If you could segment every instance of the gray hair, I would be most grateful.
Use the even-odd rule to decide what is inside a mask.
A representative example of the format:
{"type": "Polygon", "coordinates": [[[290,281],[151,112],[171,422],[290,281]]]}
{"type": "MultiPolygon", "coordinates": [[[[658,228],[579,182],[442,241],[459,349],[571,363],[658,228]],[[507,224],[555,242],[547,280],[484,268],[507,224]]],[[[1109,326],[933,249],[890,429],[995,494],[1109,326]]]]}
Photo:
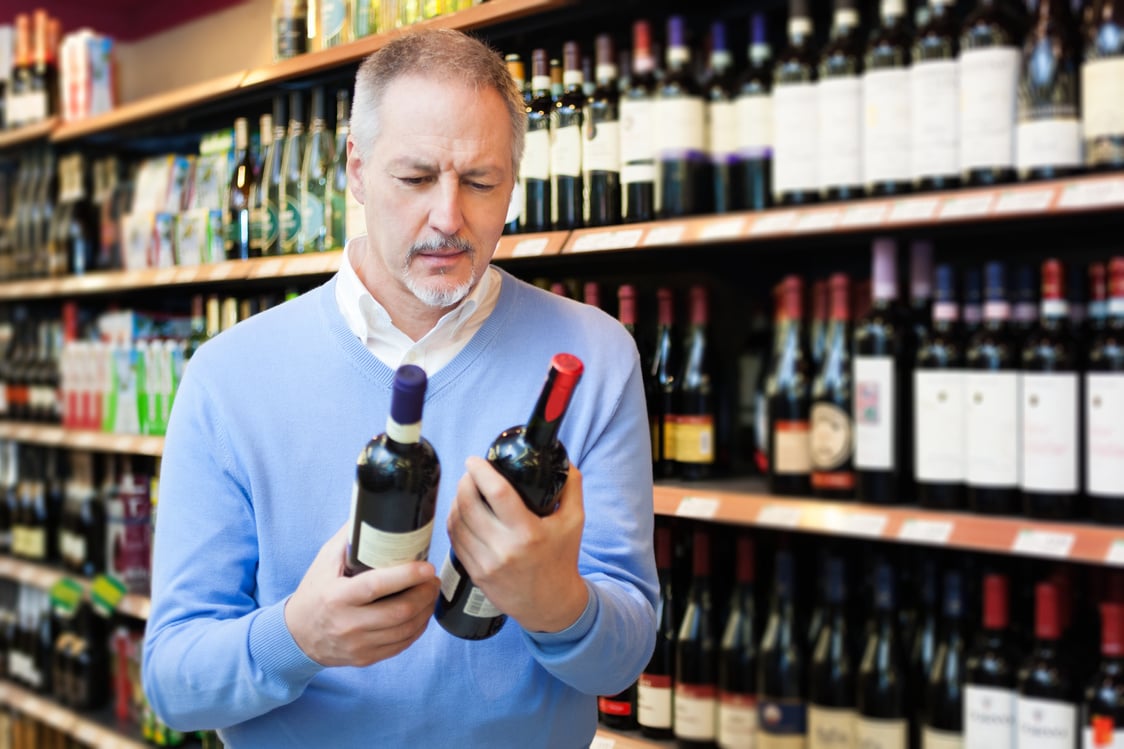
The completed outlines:
{"type": "Polygon", "coordinates": [[[397,78],[408,75],[418,75],[439,80],[459,80],[479,92],[483,88],[490,88],[499,93],[508,111],[512,129],[512,155],[513,177],[518,175],[522,156],[527,117],[522,95],[499,54],[481,41],[458,31],[447,29],[433,29],[409,32],[395,39],[366,58],[358,68],[349,127],[361,157],[366,157],[378,134],[378,109],[387,88],[397,78]]]}

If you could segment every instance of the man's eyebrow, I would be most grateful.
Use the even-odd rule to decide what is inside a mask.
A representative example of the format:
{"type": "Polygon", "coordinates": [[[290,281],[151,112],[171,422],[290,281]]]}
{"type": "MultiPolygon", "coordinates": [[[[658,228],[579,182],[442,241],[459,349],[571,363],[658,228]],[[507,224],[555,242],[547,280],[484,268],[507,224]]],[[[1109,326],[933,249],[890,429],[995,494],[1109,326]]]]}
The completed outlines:
{"type": "Polygon", "coordinates": [[[429,173],[437,171],[436,166],[431,163],[408,157],[402,157],[391,161],[388,165],[391,169],[407,169],[422,172],[429,173]]]}

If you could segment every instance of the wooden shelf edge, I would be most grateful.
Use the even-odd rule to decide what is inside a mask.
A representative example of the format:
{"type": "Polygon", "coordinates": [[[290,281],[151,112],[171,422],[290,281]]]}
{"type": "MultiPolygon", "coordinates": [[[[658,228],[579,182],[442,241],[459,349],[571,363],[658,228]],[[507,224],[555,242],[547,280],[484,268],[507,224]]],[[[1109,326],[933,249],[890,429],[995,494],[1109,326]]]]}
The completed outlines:
{"type": "Polygon", "coordinates": [[[0,132],[0,150],[25,144],[40,139],[46,139],[59,125],[59,117],[53,116],[41,122],[5,131],[0,132]]]}
{"type": "Polygon", "coordinates": [[[0,680],[0,702],[18,711],[26,714],[86,744],[99,747],[99,749],[147,749],[147,745],[115,731],[68,708],[50,699],[34,693],[6,680],[0,680]]]}
{"type": "Polygon", "coordinates": [[[8,421],[0,423],[0,439],[8,439],[33,444],[63,447],[72,449],[158,457],[162,455],[164,440],[163,436],[107,433],[93,430],[80,430],[70,429],[55,425],[8,421]]]}
{"type": "Polygon", "coordinates": [[[590,749],[669,749],[675,746],[674,741],[658,741],[645,738],[637,733],[629,732],[623,732],[607,728],[599,725],[594,740],[590,745],[590,749]]]}
{"type": "Polygon", "coordinates": [[[501,236],[493,256],[494,260],[514,259],[557,255],[562,252],[572,233],[568,230],[510,235],[501,236]]]}
{"type": "MultiPolygon", "coordinates": [[[[40,564],[13,557],[5,554],[0,554],[0,578],[9,579],[44,590],[48,590],[61,579],[67,578],[79,583],[88,594],[93,581],[46,564],[40,564]]],[[[151,601],[148,596],[130,593],[123,596],[117,608],[118,612],[137,619],[146,620],[150,613],[151,601]]]]}

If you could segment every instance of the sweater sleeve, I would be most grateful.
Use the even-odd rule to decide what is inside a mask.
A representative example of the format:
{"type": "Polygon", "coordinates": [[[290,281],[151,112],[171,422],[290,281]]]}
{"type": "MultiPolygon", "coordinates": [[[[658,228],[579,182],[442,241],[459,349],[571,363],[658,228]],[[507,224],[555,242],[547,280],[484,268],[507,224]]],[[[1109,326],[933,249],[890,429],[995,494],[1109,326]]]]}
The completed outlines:
{"type": "Polygon", "coordinates": [[[635,681],[651,657],[655,644],[658,589],[653,550],[653,505],[650,436],[638,356],[632,345],[632,368],[618,400],[592,421],[596,426],[580,456],[572,456],[582,472],[585,521],[579,567],[590,591],[590,602],[577,622],[559,633],[523,633],[534,658],[553,675],[576,690],[592,695],[619,693],[635,681]]]}
{"type": "Polygon", "coordinates": [[[180,386],[169,425],[163,458],[153,561],[152,606],[144,643],[143,682],[148,700],[159,717],[176,730],[223,728],[253,718],[296,699],[322,667],[302,653],[283,621],[286,599],[260,606],[255,579],[259,556],[258,537],[248,483],[231,454],[219,403],[200,375],[206,364],[206,346],[193,359],[180,386]]]}

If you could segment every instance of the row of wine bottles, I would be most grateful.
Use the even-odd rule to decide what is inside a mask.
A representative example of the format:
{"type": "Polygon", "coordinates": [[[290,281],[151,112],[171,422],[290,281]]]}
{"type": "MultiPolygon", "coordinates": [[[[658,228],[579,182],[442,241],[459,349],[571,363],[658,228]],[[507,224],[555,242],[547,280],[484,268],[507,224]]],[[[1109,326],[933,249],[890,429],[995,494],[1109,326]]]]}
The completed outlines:
{"type": "Polygon", "coordinates": [[[1083,585],[1075,567],[1020,569],[1005,560],[960,555],[943,560],[930,553],[835,541],[829,546],[811,540],[739,531],[732,537],[702,523],[675,531],[692,536],[690,577],[686,589],[676,567],[677,547],[684,545],[667,521],[657,521],[655,541],[661,591],[656,651],[637,684],[623,694],[600,698],[601,721],[616,728],[639,728],[648,737],[677,737],[679,746],[694,749],[784,745],[814,749],[845,746],[911,749],[963,746],[969,749],[1070,749],[1108,746],[1119,739],[1124,712],[1124,598],[1120,578],[1099,569],[1093,585],[1083,585]],[[817,580],[814,607],[807,601],[811,579],[817,580]],[[814,575],[803,559],[817,559],[814,575]],[[762,560],[771,575],[756,574],[762,560]]]}

